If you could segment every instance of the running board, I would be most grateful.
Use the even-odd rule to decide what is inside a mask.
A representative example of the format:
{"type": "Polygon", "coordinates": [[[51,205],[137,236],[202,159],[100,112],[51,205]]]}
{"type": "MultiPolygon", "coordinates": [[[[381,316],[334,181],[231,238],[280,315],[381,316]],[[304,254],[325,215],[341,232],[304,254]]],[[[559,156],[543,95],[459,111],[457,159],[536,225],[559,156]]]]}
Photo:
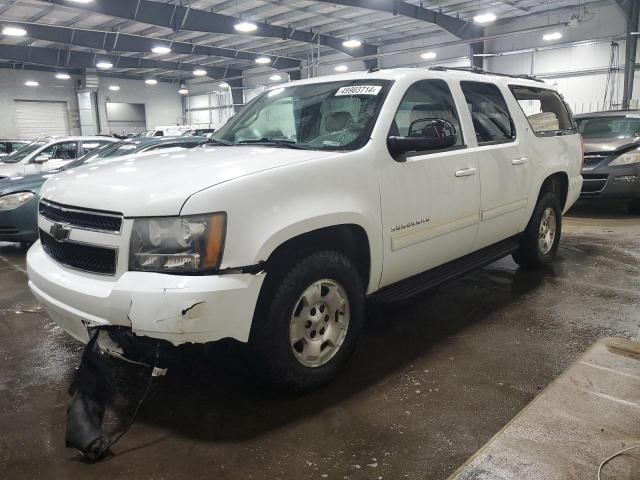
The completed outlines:
{"type": "Polygon", "coordinates": [[[452,261],[385,287],[372,294],[370,298],[375,301],[384,302],[401,301],[407,299],[445,282],[452,280],[472,271],[494,262],[515,252],[519,247],[518,237],[512,237],[452,261]]]}

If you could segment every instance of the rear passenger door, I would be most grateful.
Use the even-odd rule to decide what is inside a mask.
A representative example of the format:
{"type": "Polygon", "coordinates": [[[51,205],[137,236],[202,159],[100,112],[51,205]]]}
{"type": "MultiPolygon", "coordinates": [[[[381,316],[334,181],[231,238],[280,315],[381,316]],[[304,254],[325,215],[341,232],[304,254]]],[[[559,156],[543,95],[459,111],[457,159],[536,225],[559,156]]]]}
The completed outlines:
{"type": "Polygon", "coordinates": [[[513,119],[503,93],[499,87],[492,83],[463,81],[461,85],[475,132],[481,187],[481,216],[474,251],[519,233],[522,229],[523,218],[528,207],[530,167],[528,158],[523,155],[513,119]]]}
{"type": "Polygon", "coordinates": [[[387,152],[388,160],[379,171],[380,179],[382,216],[384,243],[384,267],[381,286],[387,285],[453,260],[470,252],[474,241],[479,219],[480,186],[476,153],[466,145],[458,112],[464,105],[459,94],[457,105],[447,82],[437,79],[419,81],[408,88],[395,115],[389,136],[413,136],[411,125],[423,119],[442,119],[452,123],[457,130],[458,136],[455,146],[441,150],[409,152],[395,159],[387,152]]]}

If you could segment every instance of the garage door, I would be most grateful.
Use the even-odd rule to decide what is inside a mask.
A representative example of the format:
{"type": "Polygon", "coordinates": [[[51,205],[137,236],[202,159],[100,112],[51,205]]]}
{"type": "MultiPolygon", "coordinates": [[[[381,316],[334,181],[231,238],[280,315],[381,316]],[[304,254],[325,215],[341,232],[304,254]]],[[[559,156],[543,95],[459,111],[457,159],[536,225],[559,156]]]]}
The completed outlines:
{"type": "Polygon", "coordinates": [[[37,138],[55,135],[69,135],[69,125],[66,102],[23,101],[17,99],[15,102],[17,136],[20,138],[37,138]]]}

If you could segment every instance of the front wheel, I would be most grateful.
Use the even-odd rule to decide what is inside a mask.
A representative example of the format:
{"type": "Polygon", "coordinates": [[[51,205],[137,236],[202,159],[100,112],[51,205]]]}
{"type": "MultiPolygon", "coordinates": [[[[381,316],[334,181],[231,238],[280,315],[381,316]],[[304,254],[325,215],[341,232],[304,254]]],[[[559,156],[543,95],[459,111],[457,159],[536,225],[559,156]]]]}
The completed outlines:
{"type": "Polygon", "coordinates": [[[311,254],[297,261],[286,271],[268,278],[266,287],[270,297],[264,299],[255,316],[250,345],[259,371],[267,383],[281,390],[292,391],[307,391],[325,385],[337,375],[353,351],[363,322],[364,298],[364,289],[357,269],[347,257],[335,251],[319,251],[311,254]]]}
{"type": "Polygon", "coordinates": [[[518,251],[513,254],[514,260],[521,266],[527,268],[536,268],[549,263],[554,259],[558,248],[561,234],[562,212],[558,198],[553,192],[547,192],[542,195],[538,202],[528,225],[523,234],[518,251]]]}

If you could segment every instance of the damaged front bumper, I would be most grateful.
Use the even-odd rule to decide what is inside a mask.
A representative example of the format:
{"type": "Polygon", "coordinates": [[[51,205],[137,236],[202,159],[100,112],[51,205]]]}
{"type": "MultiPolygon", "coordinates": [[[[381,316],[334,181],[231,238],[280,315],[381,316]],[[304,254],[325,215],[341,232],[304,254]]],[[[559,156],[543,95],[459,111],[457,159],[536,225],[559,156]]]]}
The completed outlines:
{"type": "Polygon", "coordinates": [[[53,321],[75,338],[85,343],[89,340],[88,329],[113,326],[130,328],[134,334],[167,341],[174,345],[189,343],[205,343],[231,337],[244,343],[248,340],[255,307],[265,274],[231,273],[223,275],[193,276],[182,276],[143,272],[127,272],[115,277],[106,277],[78,271],[62,266],[46,254],[38,241],[28,252],[27,261],[30,288],[53,321]]]}

